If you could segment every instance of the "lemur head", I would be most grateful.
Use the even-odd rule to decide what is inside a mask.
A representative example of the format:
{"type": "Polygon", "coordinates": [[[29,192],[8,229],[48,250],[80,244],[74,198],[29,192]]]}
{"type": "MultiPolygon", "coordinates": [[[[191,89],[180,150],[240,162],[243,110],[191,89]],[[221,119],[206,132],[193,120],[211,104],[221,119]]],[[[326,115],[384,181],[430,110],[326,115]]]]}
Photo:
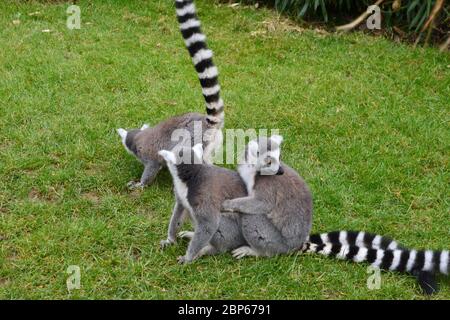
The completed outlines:
{"type": "Polygon", "coordinates": [[[127,152],[133,155],[136,155],[135,145],[134,138],[136,134],[143,130],[145,130],[149,128],[149,124],[144,124],[140,129],[136,129],[126,130],[122,128],[117,129],[117,133],[118,133],[121,139],[122,143],[125,148],[127,152]]]}
{"type": "Polygon", "coordinates": [[[260,137],[257,139],[249,142],[246,148],[243,162],[238,167],[238,171],[241,173],[245,172],[246,175],[250,173],[262,175],[280,175],[284,173],[280,160],[281,150],[281,144],[283,140],[282,136],[278,135],[273,135],[270,137],[260,137]]]}

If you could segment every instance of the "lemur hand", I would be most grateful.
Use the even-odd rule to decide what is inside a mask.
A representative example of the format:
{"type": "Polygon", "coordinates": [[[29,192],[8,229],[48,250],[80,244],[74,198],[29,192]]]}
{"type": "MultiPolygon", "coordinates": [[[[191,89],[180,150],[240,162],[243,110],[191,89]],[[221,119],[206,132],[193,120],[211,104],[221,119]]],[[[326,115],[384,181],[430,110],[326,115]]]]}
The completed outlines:
{"type": "Polygon", "coordinates": [[[185,256],[179,256],[177,259],[178,264],[187,264],[191,262],[191,260],[190,260],[185,256]]]}
{"type": "Polygon", "coordinates": [[[221,212],[222,211],[227,212],[231,212],[235,211],[234,208],[232,200],[225,200],[222,204],[221,212]]]}
{"type": "Polygon", "coordinates": [[[127,186],[129,190],[134,190],[138,189],[141,190],[145,187],[144,186],[141,182],[131,181],[127,183],[127,186]]]}
{"type": "Polygon", "coordinates": [[[173,240],[169,239],[165,239],[160,241],[160,248],[163,250],[169,246],[174,244],[176,242],[173,240]]]}

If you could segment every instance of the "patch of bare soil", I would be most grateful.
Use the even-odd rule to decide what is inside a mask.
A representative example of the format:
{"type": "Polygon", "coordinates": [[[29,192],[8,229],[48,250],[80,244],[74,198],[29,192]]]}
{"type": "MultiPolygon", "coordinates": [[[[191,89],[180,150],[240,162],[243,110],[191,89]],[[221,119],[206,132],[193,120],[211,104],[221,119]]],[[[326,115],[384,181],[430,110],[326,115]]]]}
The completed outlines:
{"type": "Polygon", "coordinates": [[[87,192],[82,194],[82,198],[87,200],[91,202],[91,203],[98,204],[100,203],[100,197],[97,193],[90,191],[92,192],[87,192]]]}

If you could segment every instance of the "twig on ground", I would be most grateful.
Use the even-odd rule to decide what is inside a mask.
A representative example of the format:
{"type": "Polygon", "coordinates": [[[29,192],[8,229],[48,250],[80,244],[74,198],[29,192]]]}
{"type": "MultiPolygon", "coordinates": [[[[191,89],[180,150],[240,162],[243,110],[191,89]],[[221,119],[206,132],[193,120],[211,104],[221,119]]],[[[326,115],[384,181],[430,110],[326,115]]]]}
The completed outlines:
{"type": "Polygon", "coordinates": [[[416,48],[420,41],[422,37],[423,33],[419,33],[419,34],[416,39],[414,43],[413,47],[416,48]]]}
{"type": "Polygon", "coordinates": [[[426,29],[431,28],[432,28],[432,24],[440,10],[442,9],[444,2],[444,0],[437,0],[431,12],[429,17],[425,23],[421,30],[421,33],[425,31],[426,29]]]}
{"type": "Polygon", "coordinates": [[[429,38],[430,39],[433,28],[434,23],[431,23],[427,31],[427,32],[424,42],[424,47],[427,47],[429,42],[429,38]]]}
{"type": "Polygon", "coordinates": [[[428,29],[424,43],[426,47],[430,38],[433,26],[434,19],[435,19],[438,13],[442,8],[444,1],[445,0],[437,0],[426,22],[422,28],[421,29],[414,43],[414,47],[415,49],[421,40],[424,32],[428,29]]]}
{"type": "Polygon", "coordinates": [[[444,43],[441,44],[440,47],[439,46],[441,52],[442,52],[448,49],[448,48],[450,44],[450,35],[449,35],[444,43]]]}

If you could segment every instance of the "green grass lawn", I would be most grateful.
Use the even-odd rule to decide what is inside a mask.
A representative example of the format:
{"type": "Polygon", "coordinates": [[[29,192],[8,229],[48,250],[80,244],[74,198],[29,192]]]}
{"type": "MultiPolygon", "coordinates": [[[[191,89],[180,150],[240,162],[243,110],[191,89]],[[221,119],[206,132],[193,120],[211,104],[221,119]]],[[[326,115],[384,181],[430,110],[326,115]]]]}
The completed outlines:
{"type": "MultiPolygon", "coordinates": [[[[127,182],[140,176],[142,166],[123,149],[114,128],[139,126],[145,122],[154,124],[173,115],[191,111],[203,112],[204,105],[197,78],[179,33],[172,1],[81,1],[81,30],[66,29],[66,4],[45,4],[6,0],[0,5],[0,299],[47,298],[78,299],[130,298],[163,299],[191,298],[296,299],[424,299],[414,279],[407,275],[383,272],[380,290],[369,290],[366,285],[369,275],[365,266],[313,256],[294,255],[236,261],[229,254],[203,258],[190,265],[179,266],[175,257],[184,253],[187,243],[183,241],[163,252],[159,250],[159,241],[165,237],[174,200],[170,175],[164,170],[153,185],[142,192],[129,192],[126,187],[127,182]],[[81,268],[81,289],[69,292],[66,287],[67,267],[76,264],[81,268]]],[[[273,11],[246,7],[232,8],[206,0],[197,0],[199,13],[220,71],[226,110],[226,128],[278,128],[285,138],[283,159],[303,176],[312,189],[315,206],[313,232],[341,229],[365,230],[392,236],[409,247],[442,249],[450,247],[449,155],[450,151],[450,56],[433,49],[419,49],[358,33],[340,35],[300,29],[279,18],[273,11]]],[[[432,299],[450,299],[449,278],[440,277],[441,292],[432,299]]]]}

